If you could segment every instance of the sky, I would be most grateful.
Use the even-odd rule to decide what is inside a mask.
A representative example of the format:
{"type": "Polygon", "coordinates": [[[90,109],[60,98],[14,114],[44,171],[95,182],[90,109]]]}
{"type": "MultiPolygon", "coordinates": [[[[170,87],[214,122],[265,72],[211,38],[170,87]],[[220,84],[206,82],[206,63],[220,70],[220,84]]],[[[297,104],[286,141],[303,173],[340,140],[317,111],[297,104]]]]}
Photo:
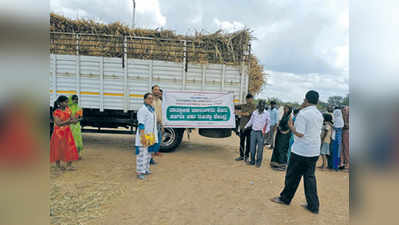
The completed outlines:
{"type": "MultiPolygon", "coordinates": [[[[261,98],[276,97],[285,101],[291,101],[302,102],[306,91],[312,89],[319,92],[321,100],[327,101],[328,97],[336,95],[345,96],[349,91],[349,5],[348,0],[249,0],[243,1],[231,0],[136,0],[136,27],[155,29],[160,28],[173,30],[179,34],[191,34],[196,31],[213,32],[222,29],[229,33],[246,27],[251,29],[255,38],[252,43],[252,53],[257,56],[266,71],[266,83],[257,97],[261,98]]],[[[120,22],[127,25],[131,25],[132,17],[132,0],[50,0],[50,10],[67,17],[91,19],[105,23],[120,22]]]]}

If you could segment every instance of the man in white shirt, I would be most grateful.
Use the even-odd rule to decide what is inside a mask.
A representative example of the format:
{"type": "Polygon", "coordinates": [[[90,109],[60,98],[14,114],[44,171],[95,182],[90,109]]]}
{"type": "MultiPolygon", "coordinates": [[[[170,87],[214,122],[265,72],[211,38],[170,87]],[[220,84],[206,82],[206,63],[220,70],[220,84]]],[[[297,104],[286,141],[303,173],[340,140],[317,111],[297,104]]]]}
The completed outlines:
{"type": "Polygon", "coordinates": [[[274,142],[275,132],[277,128],[278,118],[278,112],[277,108],[276,103],[275,101],[271,101],[271,109],[269,110],[268,111],[270,115],[270,132],[267,133],[265,140],[265,145],[271,145],[270,148],[271,149],[275,148],[274,147],[274,142]]]}
{"type": "Polygon", "coordinates": [[[295,126],[293,125],[292,118],[290,118],[288,125],[294,135],[294,142],[291,153],[285,178],[285,186],[279,197],[271,199],[274,202],[289,205],[294,196],[303,175],[304,178],[304,186],[307,203],[304,207],[313,213],[319,213],[319,201],[317,193],[317,187],[315,173],[315,166],[320,154],[320,149],[321,141],[320,136],[323,123],[323,118],[321,112],[315,107],[318,103],[319,95],[316,91],[311,90],[307,92],[302,106],[303,108],[296,117],[295,126]]]}
{"type": "Polygon", "coordinates": [[[340,108],[341,107],[336,106],[334,112],[333,110],[334,130],[334,134],[331,151],[332,159],[332,169],[337,170],[339,166],[340,162],[340,154],[342,146],[342,129],[344,126],[344,122],[342,112],[340,108]]]}
{"type": "Polygon", "coordinates": [[[249,129],[249,127],[252,127],[250,140],[251,160],[247,164],[251,165],[255,165],[258,169],[261,165],[263,157],[264,137],[265,133],[269,130],[270,118],[269,113],[265,109],[265,105],[266,105],[265,101],[261,100],[258,104],[257,109],[252,114],[250,119],[246,125],[244,129],[249,129]]]}

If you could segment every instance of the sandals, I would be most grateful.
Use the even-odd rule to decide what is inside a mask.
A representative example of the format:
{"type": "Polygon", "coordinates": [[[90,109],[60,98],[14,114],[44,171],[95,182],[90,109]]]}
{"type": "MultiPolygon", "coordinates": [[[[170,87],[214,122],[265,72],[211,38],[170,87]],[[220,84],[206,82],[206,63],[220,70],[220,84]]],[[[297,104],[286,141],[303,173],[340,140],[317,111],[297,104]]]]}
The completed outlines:
{"type": "Polygon", "coordinates": [[[302,207],[310,212],[314,214],[319,214],[319,210],[317,209],[318,210],[313,210],[308,207],[308,205],[303,205],[305,204],[301,205],[301,207],[302,207]]]}
{"type": "Polygon", "coordinates": [[[284,205],[290,205],[288,204],[283,201],[282,201],[280,197],[277,197],[270,199],[272,202],[284,205]]]}
{"type": "Polygon", "coordinates": [[[285,171],[285,168],[283,167],[272,167],[273,170],[280,171],[285,171]]]}
{"type": "Polygon", "coordinates": [[[278,163],[274,162],[270,162],[270,166],[273,167],[279,167],[280,165],[278,163]]]}
{"type": "Polygon", "coordinates": [[[75,167],[71,166],[70,166],[66,168],[66,170],[70,171],[74,171],[77,169],[75,167]]]}

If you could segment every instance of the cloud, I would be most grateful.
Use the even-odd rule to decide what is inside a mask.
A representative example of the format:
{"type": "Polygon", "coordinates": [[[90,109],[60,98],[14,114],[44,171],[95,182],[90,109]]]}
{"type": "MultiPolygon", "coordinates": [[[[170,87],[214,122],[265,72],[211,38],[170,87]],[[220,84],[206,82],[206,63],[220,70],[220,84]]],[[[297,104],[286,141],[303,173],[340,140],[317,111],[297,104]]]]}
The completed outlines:
{"type": "Polygon", "coordinates": [[[199,30],[212,32],[220,28],[222,23],[229,29],[236,22],[252,29],[257,39],[253,42],[254,51],[261,59],[266,68],[281,71],[285,71],[297,73],[318,73],[335,72],[340,69],[335,67],[322,53],[328,50],[328,54],[334,54],[333,48],[337,45],[344,45],[347,38],[347,31],[348,19],[348,1],[337,1],[333,0],[315,1],[260,0],[256,1],[229,1],[191,0],[189,4],[183,4],[177,0],[160,0],[161,10],[168,18],[168,27],[181,33],[187,32],[187,28],[194,26],[199,30]],[[199,14],[203,15],[201,24],[197,22],[201,27],[191,23],[199,14]]]}
{"type": "Polygon", "coordinates": [[[262,92],[256,97],[262,98],[273,97],[277,97],[285,101],[291,101],[295,102],[302,103],[305,93],[310,90],[314,90],[318,91],[320,95],[320,99],[323,101],[327,101],[328,97],[337,95],[341,96],[345,96],[349,91],[348,82],[348,76],[343,76],[320,74],[313,74],[301,75],[290,73],[270,71],[266,71],[266,73],[270,74],[268,84],[264,86],[262,92]]]}
{"type": "Polygon", "coordinates": [[[244,24],[243,24],[239,22],[235,21],[229,22],[231,21],[221,21],[217,18],[215,18],[214,21],[215,24],[223,30],[230,33],[230,32],[234,32],[238,30],[240,30],[244,28],[244,24]]]}
{"type": "MultiPolygon", "coordinates": [[[[50,10],[68,17],[73,18],[95,19],[107,23],[120,22],[126,25],[132,25],[132,8],[133,4],[131,0],[108,1],[106,0],[70,0],[66,1],[58,0],[50,0],[50,10]]],[[[159,1],[157,0],[136,0],[136,27],[149,28],[155,28],[164,27],[167,21],[165,16],[161,13],[159,1]]]]}
{"type": "Polygon", "coordinates": [[[154,17],[154,22],[155,20],[154,26],[162,27],[166,25],[166,18],[165,16],[161,14],[160,8],[158,0],[137,0],[136,3],[136,7],[137,13],[144,15],[153,15],[154,17]]]}

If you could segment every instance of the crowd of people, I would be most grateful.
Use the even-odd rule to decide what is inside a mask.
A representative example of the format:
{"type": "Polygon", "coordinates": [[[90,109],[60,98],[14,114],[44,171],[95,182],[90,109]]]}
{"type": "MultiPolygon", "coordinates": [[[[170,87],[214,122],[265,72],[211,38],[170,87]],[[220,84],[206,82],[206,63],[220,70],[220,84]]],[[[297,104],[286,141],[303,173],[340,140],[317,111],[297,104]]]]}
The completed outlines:
{"type": "Polygon", "coordinates": [[[349,170],[350,161],[349,158],[349,107],[330,106],[326,112],[322,114],[317,107],[319,100],[319,96],[318,92],[311,90],[306,93],[304,101],[301,106],[294,110],[288,105],[283,105],[283,115],[278,119],[278,107],[275,101],[271,101],[270,105],[270,109],[268,109],[264,100],[260,100],[256,107],[254,103],[253,96],[249,94],[246,97],[246,103],[240,106],[236,112],[240,119],[240,156],[235,160],[239,161],[243,160],[249,165],[256,165],[257,168],[261,167],[264,146],[269,146],[272,151],[272,156],[270,162],[270,167],[275,170],[282,171],[286,171],[284,188],[278,197],[272,198],[271,201],[276,203],[289,205],[294,196],[302,177],[304,178],[304,187],[307,204],[302,206],[313,213],[319,213],[319,203],[315,173],[316,166],[321,154],[322,165],[317,168],[323,169],[331,169],[337,171],[341,169],[349,170]]]}
{"type": "MultiPolygon", "coordinates": [[[[337,171],[341,169],[349,170],[350,163],[349,156],[349,107],[330,106],[326,112],[322,114],[316,107],[319,100],[319,94],[312,90],[306,93],[303,104],[294,110],[288,105],[284,105],[281,119],[278,115],[278,107],[276,102],[272,101],[269,109],[265,101],[261,99],[256,106],[252,94],[246,95],[246,103],[240,106],[236,113],[240,118],[240,144],[238,161],[243,161],[248,165],[260,168],[262,164],[264,147],[268,146],[273,151],[270,163],[271,168],[278,171],[286,171],[284,188],[278,197],[270,199],[276,203],[289,205],[303,176],[304,180],[305,194],[307,202],[306,209],[317,214],[319,210],[319,203],[315,173],[316,164],[321,155],[321,165],[317,168],[324,169],[328,168],[337,171]]],[[[76,170],[72,165],[73,161],[82,159],[83,146],[80,123],[83,118],[83,112],[79,105],[78,96],[74,95],[69,97],[59,96],[54,104],[53,117],[54,125],[50,143],[50,161],[55,164],[61,170],[76,170]],[[61,161],[67,165],[61,165],[61,161]]],[[[144,103],[137,113],[138,126],[135,139],[136,169],[137,178],[143,180],[145,176],[151,174],[150,165],[155,165],[154,156],[159,156],[160,145],[164,129],[162,123],[162,91],[158,85],[154,85],[151,92],[144,94],[144,103]]]]}
{"type": "MultiPolygon", "coordinates": [[[[234,160],[240,161],[243,160],[249,165],[261,166],[264,146],[273,151],[270,163],[270,167],[275,170],[282,171],[286,171],[295,137],[293,133],[290,129],[288,124],[291,119],[294,123],[297,116],[304,107],[302,105],[294,110],[288,105],[283,105],[283,113],[279,119],[278,107],[275,101],[270,101],[270,109],[264,100],[260,100],[257,105],[255,105],[253,96],[249,93],[246,97],[246,103],[239,106],[235,113],[240,117],[239,132],[240,140],[239,157],[234,160]]],[[[323,120],[323,124],[320,136],[321,144],[319,149],[322,163],[318,168],[322,169],[343,170],[349,171],[349,107],[329,106],[327,112],[322,114],[323,120]]]]}
{"type": "MultiPolygon", "coordinates": [[[[298,108],[293,110],[289,105],[284,105],[281,119],[278,115],[278,105],[272,101],[269,110],[265,101],[261,99],[256,106],[254,102],[254,98],[250,93],[246,97],[246,103],[240,106],[236,113],[240,118],[240,149],[237,161],[243,160],[250,166],[262,167],[264,146],[269,146],[272,151],[270,166],[273,170],[286,171],[285,186],[279,197],[270,199],[274,202],[288,205],[293,198],[302,176],[304,177],[305,193],[307,201],[305,208],[314,213],[318,213],[319,207],[316,184],[315,173],[316,164],[321,154],[321,164],[318,168],[323,169],[327,168],[338,171],[340,169],[349,169],[349,106],[342,108],[338,106],[330,107],[323,115],[317,108],[319,96],[316,91],[309,91],[305,97],[304,103],[298,108]]],[[[61,170],[76,170],[72,165],[73,161],[82,159],[83,146],[80,123],[83,117],[83,112],[78,103],[78,96],[74,95],[69,97],[59,96],[54,104],[53,116],[54,126],[50,143],[50,161],[55,164],[61,170]],[[61,161],[67,165],[61,165],[61,161]]],[[[155,165],[154,156],[158,155],[164,129],[162,125],[162,91],[158,85],[153,85],[151,93],[144,94],[144,104],[137,112],[138,126],[135,139],[136,169],[137,178],[143,180],[145,176],[151,174],[150,165],[155,165]]]]}

